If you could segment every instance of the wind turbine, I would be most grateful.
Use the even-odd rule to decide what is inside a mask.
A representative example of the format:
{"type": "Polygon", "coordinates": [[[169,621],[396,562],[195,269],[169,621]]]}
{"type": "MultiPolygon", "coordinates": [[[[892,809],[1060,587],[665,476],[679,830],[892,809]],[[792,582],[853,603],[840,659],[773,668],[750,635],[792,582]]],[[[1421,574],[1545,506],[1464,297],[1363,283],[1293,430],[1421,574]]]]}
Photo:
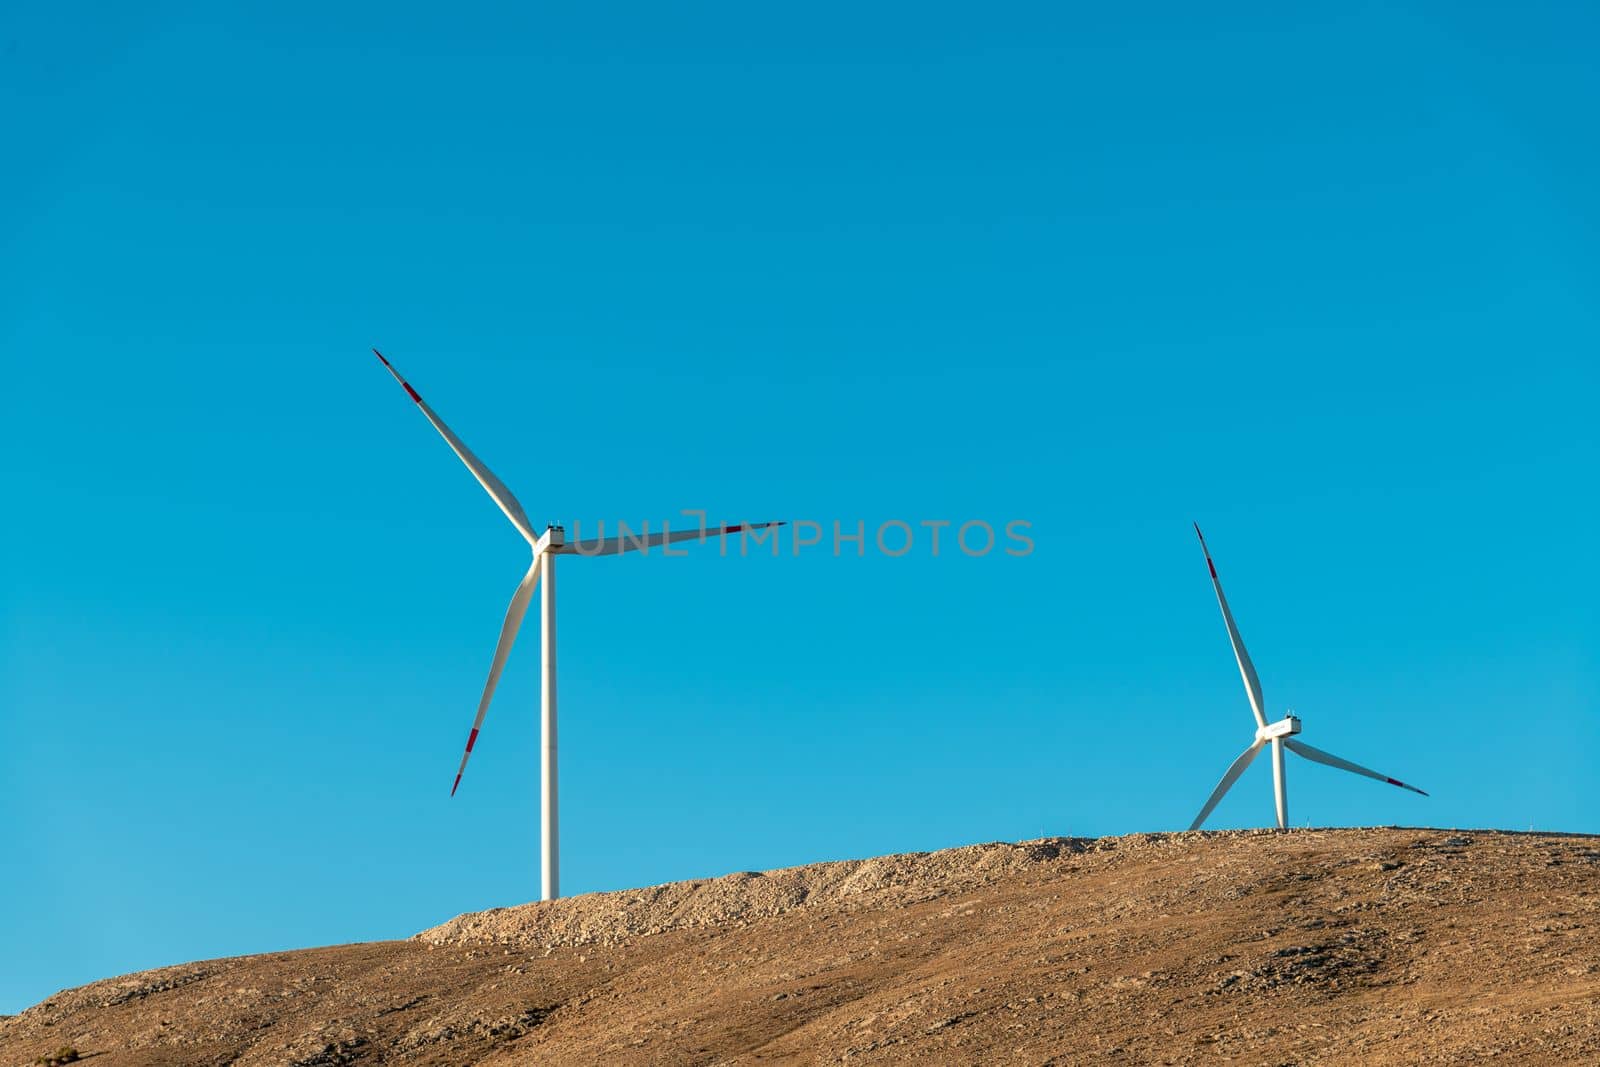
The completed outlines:
{"type": "Polygon", "coordinates": [[[1284,752],[1285,748],[1309,760],[1364,776],[1427,796],[1423,790],[1320,750],[1295,739],[1301,731],[1301,721],[1290,712],[1284,719],[1269,724],[1265,716],[1261,684],[1243,643],[1225,597],[1214,565],[1197,523],[1195,528],[1208,564],[1212,581],[1257,726],[1253,742],[1231,765],[1188,829],[1197,830],[1266,743],[1272,746],[1274,788],[1277,824],[1279,830],[1287,828],[1287,803],[1284,752]]]}
{"type": "Polygon", "coordinates": [[[541,618],[541,900],[552,900],[559,896],[559,849],[555,601],[557,556],[569,554],[614,555],[692,540],[784,525],[780,522],[739,524],[703,529],[567,542],[561,525],[551,525],[537,533],[514,495],[464,444],[377,349],[372,350],[530,546],[532,563],[514,592],[505,617],[476,714],[451,791],[456,794],[505,663],[542,575],[541,618]]]}

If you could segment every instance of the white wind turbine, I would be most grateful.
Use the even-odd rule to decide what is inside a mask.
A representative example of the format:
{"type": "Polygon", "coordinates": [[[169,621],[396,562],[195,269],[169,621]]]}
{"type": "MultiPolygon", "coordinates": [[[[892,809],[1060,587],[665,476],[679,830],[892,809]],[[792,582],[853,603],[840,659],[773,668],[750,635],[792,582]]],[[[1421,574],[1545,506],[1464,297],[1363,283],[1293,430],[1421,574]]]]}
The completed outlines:
{"type": "Polygon", "coordinates": [[[1287,803],[1284,754],[1286,748],[1307,759],[1406,789],[1427,796],[1423,790],[1358,765],[1293,739],[1301,730],[1300,720],[1291,713],[1282,720],[1268,724],[1265,715],[1261,684],[1243,643],[1222,590],[1216,569],[1197,524],[1195,528],[1204,552],[1221,611],[1257,725],[1253,742],[1231,765],[1188,829],[1197,830],[1266,743],[1271,743],[1273,758],[1273,777],[1278,829],[1287,829],[1287,803]]]}
{"type": "Polygon", "coordinates": [[[455,794],[476,741],[503,668],[536,588],[543,576],[541,604],[541,900],[559,897],[559,848],[556,667],[555,563],[560,554],[613,555],[687,541],[785,525],[781,522],[741,524],[702,529],[566,542],[562,526],[549,524],[542,533],[536,532],[515,496],[443,422],[415,390],[375,347],[376,355],[532,548],[532,563],[516,589],[507,611],[471,731],[450,793],[455,794]]]}

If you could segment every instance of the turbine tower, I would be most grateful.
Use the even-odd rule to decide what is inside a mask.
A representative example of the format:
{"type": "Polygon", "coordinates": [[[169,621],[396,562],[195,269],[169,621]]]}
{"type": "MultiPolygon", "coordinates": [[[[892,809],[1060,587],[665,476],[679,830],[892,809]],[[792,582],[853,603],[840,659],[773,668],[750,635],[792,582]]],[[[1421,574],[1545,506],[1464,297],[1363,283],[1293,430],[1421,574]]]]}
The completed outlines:
{"type": "Polygon", "coordinates": [[[513,493],[474,455],[376,348],[372,350],[533,550],[531,565],[515,590],[507,610],[471,731],[451,790],[452,797],[459,786],[507,658],[542,576],[541,609],[541,900],[551,900],[559,897],[559,847],[556,649],[556,559],[569,553],[587,556],[614,555],[682,542],[784,525],[780,522],[741,524],[694,530],[566,542],[562,526],[552,525],[537,533],[513,493]]]}
{"type": "Polygon", "coordinates": [[[1301,721],[1291,713],[1281,720],[1269,724],[1265,716],[1261,684],[1243,643],[1218,578],[1216,569],[1197,524],[1195,528],[1206,558],[1212,582],[1257,726],[1253,742],[1231,765],[1188,829],[1197,830],[1263,747],[1270,743],[1272,749],[1274,793],[1277,825],[1280,830],[1287,828],[1287,797],[1284,750],[1288,750],[1307,759],[1428,796],[1423,790],[1340,758],[1294,739],[1301,731],[1301,721]]]}

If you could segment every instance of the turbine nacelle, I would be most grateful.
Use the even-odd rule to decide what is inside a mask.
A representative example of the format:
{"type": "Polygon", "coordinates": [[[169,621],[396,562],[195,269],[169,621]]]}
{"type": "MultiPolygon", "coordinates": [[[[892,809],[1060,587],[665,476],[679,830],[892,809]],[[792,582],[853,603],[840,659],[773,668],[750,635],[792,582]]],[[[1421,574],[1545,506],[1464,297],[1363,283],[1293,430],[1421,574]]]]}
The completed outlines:
{"type": "Polygon", "coordinates": [[[1259,743],[1299,734],[1302,728],[1300,719],[1292,715],[1288,715],[1283,719],[1257,728],[1254,739],[1259,743]]]}
{"type": "Polygon", "coordinates": [[[565,544],[564,528],[559,525],[548,525],[544,532],[534,544],[533,551],[536,556],[548,551],[560,551],[565,544]]]}

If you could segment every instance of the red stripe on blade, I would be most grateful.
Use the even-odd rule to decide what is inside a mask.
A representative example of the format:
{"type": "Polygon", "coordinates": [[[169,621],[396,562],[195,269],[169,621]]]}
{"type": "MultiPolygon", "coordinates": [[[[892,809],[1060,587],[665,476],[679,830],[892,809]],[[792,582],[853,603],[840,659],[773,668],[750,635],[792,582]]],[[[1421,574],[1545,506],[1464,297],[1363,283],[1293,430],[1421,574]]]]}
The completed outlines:
{"type": "Polygon", "coordinates": [[[419,404],[422,402],[421,398],[417,392],[406,382],[402,381],[401,383],[406,391],[414,401],[419,404]]]}
{"type": "Polygon", "coordinates": [[[478,728],[473,728],[470,732],[468,741],[466,745],[466,752],[469,753],[473,750],[474,745],[479,732],[478,728]]]}
{"type": "Polygon", "coordinates": [[[1213,563],[1208,556],[1207,561],[1211,576],[1215,579],[1217,578],[1217,573],[1213,563]]]}
{"type": "Polygon", "coordinates": [[[452,786],[451,792],[451,796],[454,796],[461,780],[461,775],[459,772],[452,786]]]}

